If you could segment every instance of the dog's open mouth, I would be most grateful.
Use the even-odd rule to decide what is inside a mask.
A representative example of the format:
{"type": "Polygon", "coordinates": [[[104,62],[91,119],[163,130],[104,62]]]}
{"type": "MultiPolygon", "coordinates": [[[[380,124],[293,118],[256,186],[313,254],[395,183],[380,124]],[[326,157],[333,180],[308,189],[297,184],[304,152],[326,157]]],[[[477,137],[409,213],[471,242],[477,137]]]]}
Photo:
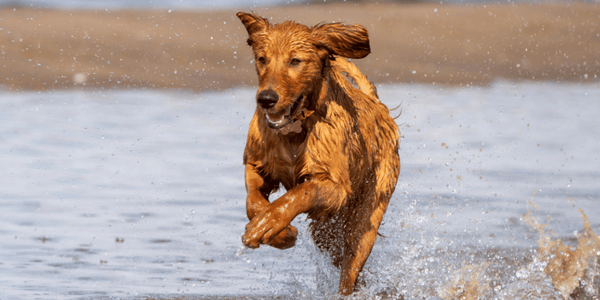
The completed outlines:
{"type": "Polygon", "coordinates": [[[292,105],[282,112],[273,114],[268,112],[265,114],[268,126],[274,129],[280,129],[293,122],[293,116],[295,116],[304,102],[304,97],[301,93],[292,104],[292,105]]]}

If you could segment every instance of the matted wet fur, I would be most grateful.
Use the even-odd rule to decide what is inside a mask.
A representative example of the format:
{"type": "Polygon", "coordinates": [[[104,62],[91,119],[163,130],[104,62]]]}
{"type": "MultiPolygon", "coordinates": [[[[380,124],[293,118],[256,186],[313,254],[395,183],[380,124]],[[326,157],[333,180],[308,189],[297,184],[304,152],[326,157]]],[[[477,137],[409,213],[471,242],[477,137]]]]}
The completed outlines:
{"type": "Polygon", "coordinates": [[[363,58],[371,52],[366,29],[360,25],[322,24],[310,27],[289,21],[281,24],[270,24],[265,18],[240,12],[236,15],[241,19],[249,34],[248,43],[253,49],[259,81],[256,110],[250,125],[244,156],[248,222],[242,241],[248,247],[257,248],[263,243],[283,250],[295,245],[297,230],[289,224],[298,214],[307,213],[311,220],[310,231],[312,238],[320,250],[329,254],[334,265],[341,269],[339,292],[345,296],[353,293],[358,276],[368,258],[377,237],[377,232],[398,179],[400,168],[398,149],[399,130],[385,105],[380,102],[373,84],[350,62],[344,58],[363,58]],[[270,204],[268,197],[281,186],[286,189],[286,193],[270,204]]]}

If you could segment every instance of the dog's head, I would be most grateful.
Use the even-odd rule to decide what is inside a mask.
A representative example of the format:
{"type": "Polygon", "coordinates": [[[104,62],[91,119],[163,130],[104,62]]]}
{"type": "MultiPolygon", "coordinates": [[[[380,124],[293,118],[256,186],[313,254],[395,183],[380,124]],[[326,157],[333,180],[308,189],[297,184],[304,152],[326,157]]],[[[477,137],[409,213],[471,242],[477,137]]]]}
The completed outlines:
{"type": "Polygon", "coordinates": [[[284,23],[271,25],[266,19],[253,14],[240,13],[236,14],[245,26],[249,35],[247,42],[252,48],[255,56],[256,68],[259,78],[259,86],[256,98],[258,107],[264,114],[267,124],[274,129],[280,129],[300,118],[301,110],[305,108],[315,107],[313,103],[321,90],[328,65],[328,60],[333,59],[333,55],[351,58],[362,58],[370,54],[370,48],[367,30],[359,25],[345,25],[337,23],[321,24],[310,27],[289,21],[284,23]]]}

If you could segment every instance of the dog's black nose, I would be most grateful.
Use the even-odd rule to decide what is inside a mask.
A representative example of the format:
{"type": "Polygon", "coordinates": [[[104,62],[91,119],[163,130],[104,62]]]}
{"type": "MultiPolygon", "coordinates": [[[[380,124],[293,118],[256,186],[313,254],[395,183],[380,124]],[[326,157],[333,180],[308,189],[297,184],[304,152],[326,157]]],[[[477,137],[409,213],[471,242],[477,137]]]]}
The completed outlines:
{"type": "Polygon", "coordinates": [[[266,109],[268,109],[272,107],[278,102],[279,98],[277,93],[272,90],[268,89],[270,90],[264,90],[260,92],[257,96],[257,101],[260,106],[266,109]]]}

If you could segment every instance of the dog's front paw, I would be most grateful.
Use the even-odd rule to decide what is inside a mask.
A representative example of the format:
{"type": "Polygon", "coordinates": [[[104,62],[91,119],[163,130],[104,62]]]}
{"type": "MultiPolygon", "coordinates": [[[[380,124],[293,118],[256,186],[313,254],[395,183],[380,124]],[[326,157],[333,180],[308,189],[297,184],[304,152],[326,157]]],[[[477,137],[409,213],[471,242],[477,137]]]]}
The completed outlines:
{"type": "Polygon", "coordinates": [[[293,226],[289,225],[283,230],[267,244],[278,249],[282,250],[290,248],[294,246],[297,238],[297,229],[293,226]]]}
{"type": "Polygon", "coordinates": [[[242,240],[245,245],[251,248],[258,248],[262,244],[269,245],[279,249],[286,249],[294,246],[297,236],[297,229],[289,224],[291,222],[280,209],[275,209],[273,205],[269,205],[264,209],[247,224],[245,233],[242,237],[242,240]]]}

